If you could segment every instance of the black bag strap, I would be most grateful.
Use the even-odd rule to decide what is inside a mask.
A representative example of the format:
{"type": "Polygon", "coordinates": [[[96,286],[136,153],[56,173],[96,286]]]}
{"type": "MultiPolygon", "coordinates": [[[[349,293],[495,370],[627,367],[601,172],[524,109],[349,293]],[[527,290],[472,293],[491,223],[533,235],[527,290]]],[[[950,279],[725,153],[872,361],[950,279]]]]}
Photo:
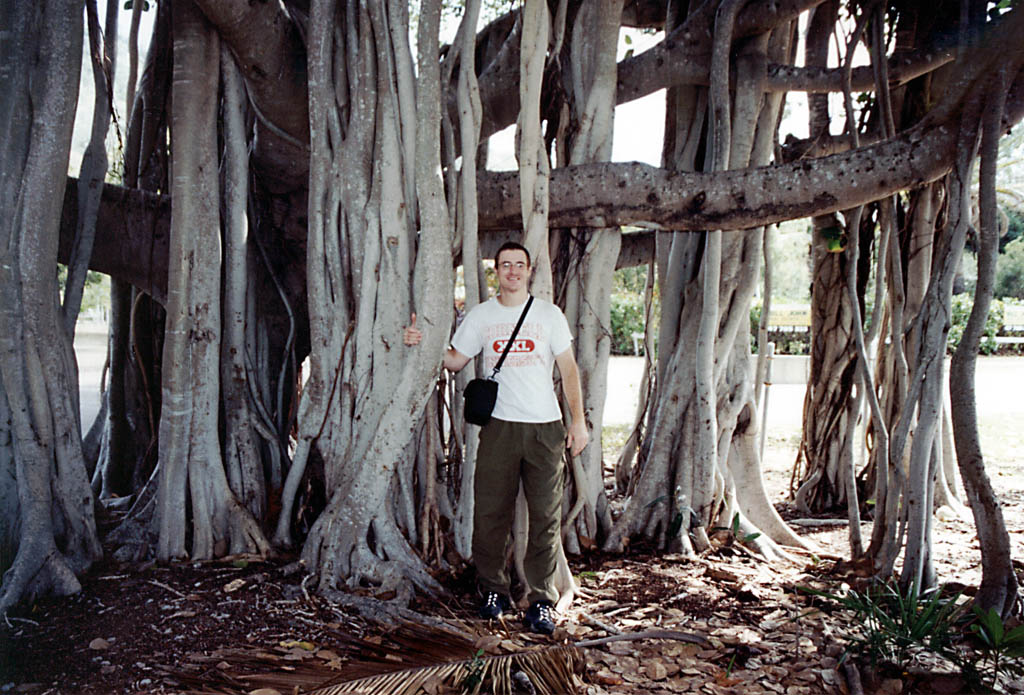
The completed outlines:
{"type": "Polygon", "coordinates": [[[499,360],[495,366],[489,378],[493,380],[500,370],[512,344],[518,333],[528,311],[533,301],[534,297],[530,295],[528,300],[508,341],[499,360]]]}

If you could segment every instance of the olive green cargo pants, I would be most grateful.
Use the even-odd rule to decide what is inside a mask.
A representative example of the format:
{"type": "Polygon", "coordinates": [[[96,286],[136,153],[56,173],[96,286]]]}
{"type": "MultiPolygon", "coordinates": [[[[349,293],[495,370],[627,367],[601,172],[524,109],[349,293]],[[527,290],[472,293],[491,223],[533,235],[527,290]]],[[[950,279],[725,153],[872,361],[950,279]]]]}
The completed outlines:
{"type": "Polygon", "coordinates": [[[565,430],[561,421],[545,423],[521,423],[493,419],[481,429],[474,488],[474,526],[472,546],[473,557],[482,590],[509,594],[510,581],[506,560],[511,541],[516,495],[522,481],[529,512],[528,543],[524,563],[528,599],[531,603],[540,600],[557,601],[558,595],[553,584],[560,530],[560,516],[564,482],[562,457],[565,449],[565,430]]]}

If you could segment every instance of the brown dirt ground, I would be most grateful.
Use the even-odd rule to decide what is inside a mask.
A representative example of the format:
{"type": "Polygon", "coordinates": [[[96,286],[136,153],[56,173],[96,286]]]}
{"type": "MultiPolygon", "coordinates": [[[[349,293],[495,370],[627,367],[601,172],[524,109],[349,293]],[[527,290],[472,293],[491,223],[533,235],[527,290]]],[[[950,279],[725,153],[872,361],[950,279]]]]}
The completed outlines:
{"type": "MultiPolygon", "coordinates": [[[[72,597],[43,599],[21,606],[0,621],[0,693],[219,692],[297,693],[345,671],[359,637],[378,643],[383,630],[357,617],[354,611],[306,592],[292,557],[265,562],[251,557],[228,561],[161,566],[100,564],[84,578],[82,592],[72,597]],[[239,673],[276,672],[278,677],[240,679],[239,673]],[[308,677],[299,691],[279,676],[308,677]],[[241,664],[258,653],[258,663],[241,664]]],[[[626,556],[589,555],[571,561],[587,594],[562,615],[555,637],[535,639],[523,634],[515,622],[489,625],[473,617],[472,577],[468,573],[441,578],[453,596],[442,602],[418,598],[411,607],[423,614],[442,618],[478,639],[475,644],[495,653],[605,636],[609,629],[626,632],[657,628],[695,633],[710,641],[704,646],[664,639],[623,642],[585,650],[581,693],[783,693],[787,695],[847,692],[838,661],[843,649],[843,621],[808,608],[809,600],[795,591],[797,585],[831,580],[829,555],[846,556],[846,530],[834,527],[801,527],[801,532],[822,549],[818,558],[801,554],[791,563],[767,564],[728,544],[694,562],[649,554],[636,547],[626,556]]],[[[1024,490],[1018,456],[1024,436],[1013,431],[989,455],[990,473],[1002,499],[1016,558],[1024,547],[1024,490]]],[[[937,522],[936,553],[940,577],[971,588],[980,580],[976,537],[970,519],[948,518],[937,522]]],[[[964,683],[956,678],[902,674],[892,680],[867,671],[863,676],[873,692],[959,692],[964,683]]],[[[788,514],[783,498],[795,443],[793,432],[770,436],[767,478],[784,514],[788,514]]],[[[451,658],[468,658],[476,647],[469,645],[451,658]]],[[[1024,682],[1006,685],[1009,691],[1024,692],[1024,682]]]]}

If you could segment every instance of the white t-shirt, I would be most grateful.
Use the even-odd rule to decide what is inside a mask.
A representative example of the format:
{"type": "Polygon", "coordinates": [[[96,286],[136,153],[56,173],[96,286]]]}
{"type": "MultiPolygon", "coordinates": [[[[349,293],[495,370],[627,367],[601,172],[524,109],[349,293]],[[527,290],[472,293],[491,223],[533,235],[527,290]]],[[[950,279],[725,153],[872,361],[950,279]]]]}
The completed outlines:
{"type": "MultiPolygon", "coordinates": [[[[561,413],[554,387],[552,370],[555,356],[570,348],[572,339],[566,318],[557,306],[536,297],[496,378],[499,386],[493,417],[502,420],[516,422],[543,423],[561,419],[561,413]]],[[[452,347],[460,353],[471,358],[483,352],[484,375],[489,376],[500,357],[526,303],[507,308],[494,297],[472,309],[459,325],[451,342],[452,347]]]]}

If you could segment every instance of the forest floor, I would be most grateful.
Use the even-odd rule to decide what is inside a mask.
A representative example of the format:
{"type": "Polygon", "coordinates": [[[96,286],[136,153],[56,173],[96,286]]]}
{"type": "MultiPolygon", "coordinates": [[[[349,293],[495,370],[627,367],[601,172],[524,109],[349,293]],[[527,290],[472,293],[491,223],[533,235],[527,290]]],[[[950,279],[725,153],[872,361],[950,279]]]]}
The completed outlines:
{"type": "MultiPolygon", "coordinates": [[[[559,628],[551,638],[525,634],[517,620],[488,623],[477,619],[471,572],[440,577],[450,595],[441,600],[416,598],[409,608],[446,624],[445,628],[407,625],[385,629],[359,611],[390,604],[368,588],[346,595],[319,596],[303,583],[306,573],[294,559],[231,558],[212,563],[97,565],[83,580],[83,592],[71,597],[42,599],[16,609],[0,622],[0,693],[250,693],[266,695],[308,692],[342,676],[543,648],[624,633],[656,629],[686,633],[690,638],[625,640],[578,651],[575,680],[580,693],[778,693],[789,695],[849,692],[841,658],[852,626],[848,614],[825,609],[798,587],[834,587],[859,581],[837,571],[836,559],[848,556],[848,532],[840,521],[797,519],[785,500],[800,430],[789,425],[769,427],[765,458],[766,482],[780,511],[818,551],[771,563],[756,558],[723,532],[717,533],[714,550],[691,562],[633,547],[627,555],[589,554],[569,561],[585,592],[559,618],[559,628]]],[[[1024,430],[1011,407],[980,423],[989,473],[1002,503],[1016,559],[1024,556],[1024,430]]],[[[969,514],[943,513],[936,516],[935,553],[940,581],[953,583],[968,596],[980,580],[978,541],[969,514]]],[[[910,669],[893,673],[859,669],[866,693],[965,693],[967,684],[946,666],[922,656],[910,669]]],[[[425,682],[424,693],[454,693],[437,679],[425,682]]],[[[1003,683],[1007,692],[1024,692],[1024,680],[1003,683]]],[[[1024,585],[1024,565],[1017,564],[1018,577],[1024,585]]]]}

